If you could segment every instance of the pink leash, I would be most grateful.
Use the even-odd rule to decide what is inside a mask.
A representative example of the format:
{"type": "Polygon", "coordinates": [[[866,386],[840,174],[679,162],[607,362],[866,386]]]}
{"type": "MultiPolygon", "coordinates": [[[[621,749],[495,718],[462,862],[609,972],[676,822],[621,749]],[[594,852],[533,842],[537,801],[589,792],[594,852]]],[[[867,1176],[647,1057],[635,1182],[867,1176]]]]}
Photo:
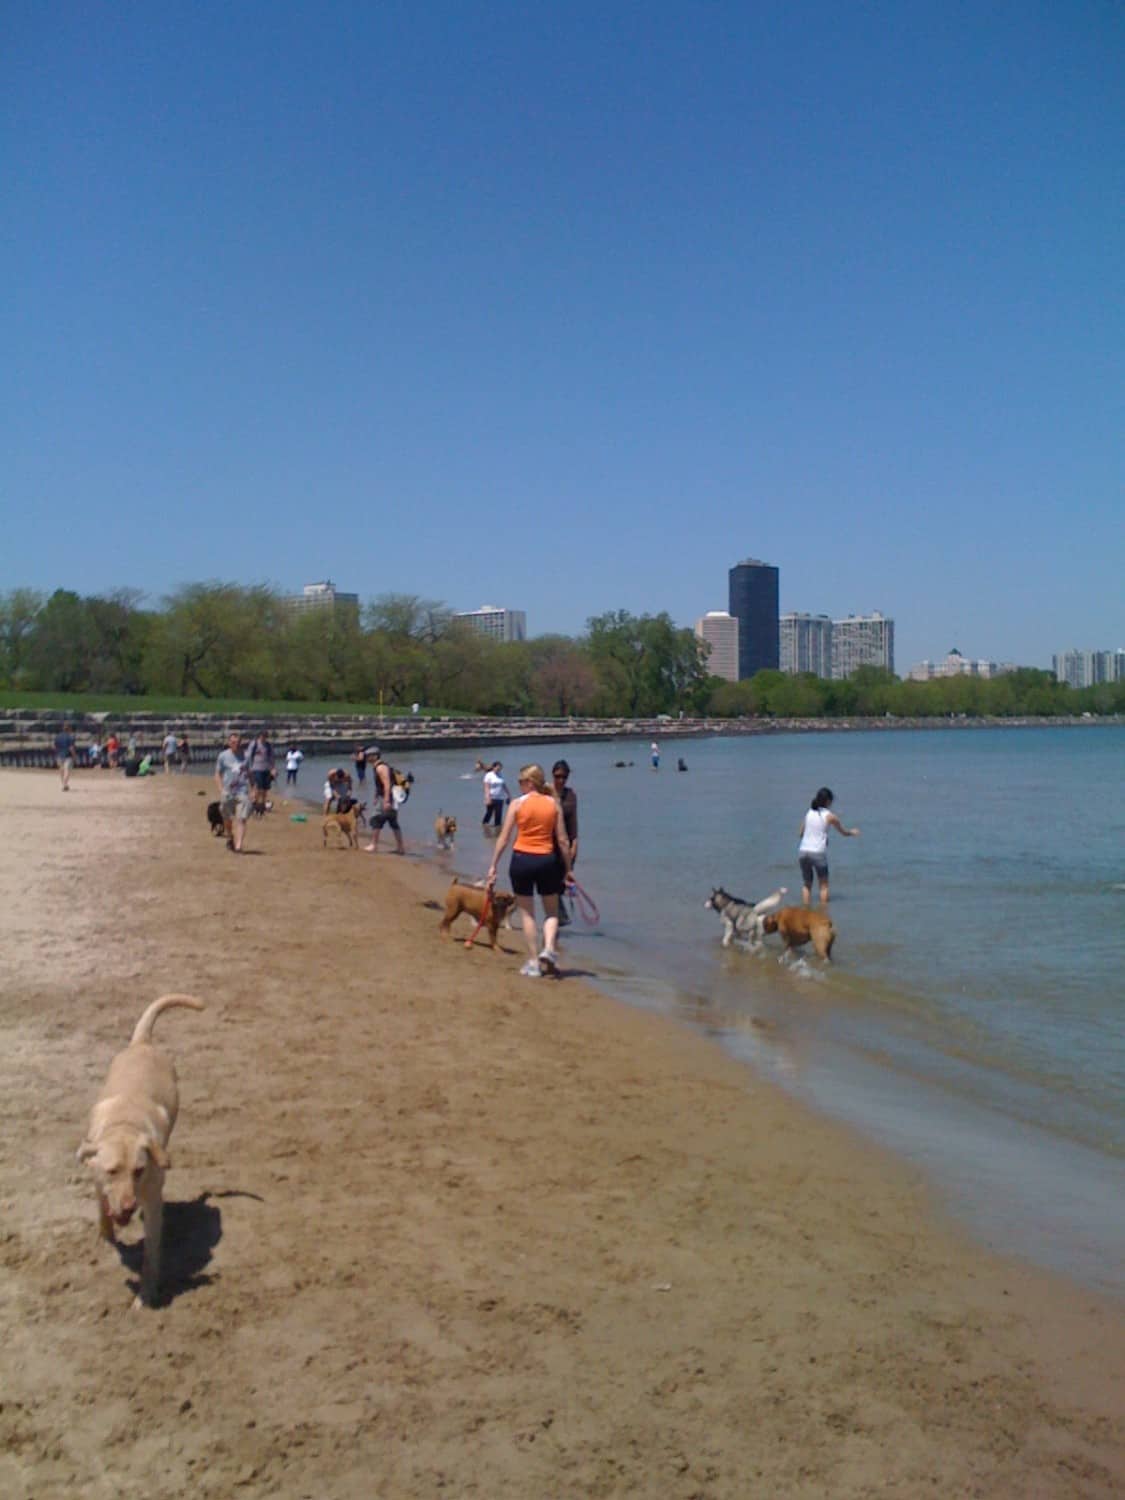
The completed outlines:
{"type": "Polygon", "coordinates": [[[573,892],[575,908],[586,924],[592,926],[597,924],[600,919],[599,909],[593,900],[579,883],[571,876],[569,883],[569,889],[573,892]]]}

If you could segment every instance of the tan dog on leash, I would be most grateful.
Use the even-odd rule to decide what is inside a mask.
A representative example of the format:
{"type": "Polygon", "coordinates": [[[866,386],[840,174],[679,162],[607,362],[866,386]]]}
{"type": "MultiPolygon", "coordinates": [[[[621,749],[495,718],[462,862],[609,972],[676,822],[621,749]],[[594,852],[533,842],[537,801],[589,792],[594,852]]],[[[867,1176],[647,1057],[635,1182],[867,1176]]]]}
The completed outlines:
{"type": "Polygon", "coordinates": [[[496,952],[498,927],[515,905],[515,896],[511,893],[492,891],[490,900],[487,888],[465,885],[455,880],[446,894],[444,915],[438,929],[442,937],[449,937],[452,922],[464,911],[484,926],[489,933],[491,949],[496,952]]]}
{"type": "Polygon", "coordinates": [[[139,1206],[144,1221],[144,1249],[140,1294],[133,1306],[154,1302],[159,1282],[164,1175],[170,1164],[166,1148],[178,1114],[178,1084],[171,1058],[151,1043],[154,1022],[164,1009],[178,1007],[204,1010],[203,1002],[184,994],[168,994],[153,1002],[138,1021],[129,1046],[112,1060],[102,1092],[92,1109],[86,1136],[77,1151],[78,1160],[90,1166],[96,1186],[101,1236],[114,1243],[114,1228],[127,1225],[139,1206]]]}

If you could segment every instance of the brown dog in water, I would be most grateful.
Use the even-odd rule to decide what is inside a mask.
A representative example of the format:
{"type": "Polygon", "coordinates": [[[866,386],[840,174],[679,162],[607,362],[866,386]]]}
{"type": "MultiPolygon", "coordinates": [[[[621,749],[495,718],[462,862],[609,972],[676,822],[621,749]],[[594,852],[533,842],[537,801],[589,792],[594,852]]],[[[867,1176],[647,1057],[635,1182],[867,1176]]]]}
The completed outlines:
{"type": "Polygon", "coordinates": [[[790,906],[762,917],[763,931],[768,934],[776,932],[780,935],[785,945],[784,957],[788,957],[798,948],[811,941],[818,956],[826,962],[831,962],[831,952],[836,936],[836,931],[830,919],[824,912],[808,909],[802,906],[790,906]]]}
{"type": "Polygon", "coordinates": [[[457,831],[457,819],[453,816],[439,812],[434,822],[434,833],[438,848],[445,850],[452,849],[457,831]]]}
{"type": "Polygon", "coordinates": [[[496,952],[498,927],[515,905],[514,894],[492,891],[490,900],[486,887],[468,886],[454,880],[446,894],[444,915],[439,927],[441,937],[448,937],[452,923],[462,912],[466,912],[477,922],[484,918],[483,924],[489,933],[491,949],[496,952]]]}

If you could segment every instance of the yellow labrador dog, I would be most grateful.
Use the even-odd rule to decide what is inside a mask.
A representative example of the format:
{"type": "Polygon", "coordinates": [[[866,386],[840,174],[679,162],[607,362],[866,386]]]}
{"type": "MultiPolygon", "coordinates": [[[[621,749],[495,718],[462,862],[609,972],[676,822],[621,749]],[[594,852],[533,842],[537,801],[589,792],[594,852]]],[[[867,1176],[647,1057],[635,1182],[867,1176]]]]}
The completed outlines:
{"type": "Polygon", "coordinates": [[[188,995],[168,994],[153,1002],[138,1021],[129,1046],[113,1059],[102,1091],[91,1112],[86,1136],[78,1150],[78,1160],[90,1166],[96,1186],[101,1237],[114,1242],[114,1228],[127,1225],[139,1206],[144,1221],[144,1249],[140,1294],[133,1306],[155,1302],[159,1279],[164,1174],[170,1164],[166,1148],[178,1113],[178,1088],[172,1060],[152,1044],[153,1023],[163,1010],[180,1006],[203,1011],[203,1002],[188,995]]]}

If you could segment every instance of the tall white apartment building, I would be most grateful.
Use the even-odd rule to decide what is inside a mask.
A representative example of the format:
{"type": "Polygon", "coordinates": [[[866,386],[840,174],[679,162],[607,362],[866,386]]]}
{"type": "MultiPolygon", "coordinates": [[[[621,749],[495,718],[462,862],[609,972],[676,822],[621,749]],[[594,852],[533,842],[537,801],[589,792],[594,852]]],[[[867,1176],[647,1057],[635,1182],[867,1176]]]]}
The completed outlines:
{"type": "Polygon", "coordinates": [[[521,610],[513,610],[493,605],[482,605],[477,611],[457,612],[454,617],[465,622],[476,631],[494,640],[503,642],[522,641],[526,640],[526,612],[521,610]]]}
{"type": "Polygon", "coordinates": [[[832,622],[832,678],[845,680],[860,667],[870,665],[894,672],[894,622],[877,611],[867,616],[852,615],[832,622]]]}
{"type": "Polygon", "coordinates": [[[1053,670],[1057,680],[1075,688],[1083,688],[1099,684],[1125,680],[1125,650],[1109,651],[1081,651],[1073,649],[1052,656],[1053,670]]]}
{"type": "Polygon", "coordinates": [[[709,611],[695,623],[694,632],[697,638],[705,642],[710,648],[707,665],[709,674],[734,683],[739,680],[739,620],[725,611],[709,611]]]}
{"type": "Polygon", "coordinates": [[[321,609],[340,609],[358,612],[359,606],[359,597],[357,593],[347,593],[339,591],[330,579],[305,585],[301,595],[287,596],[284,601],[287,608],[294,612],[299,613],[321,609]]]}
{"type": "Polygon", "coordinates": [[[779,640],[780,670],[791,674],[810,673],[821,678],[830,678],[833,674],[833,622],[827,615],[790,612],[779,617],[779,640]]]}

